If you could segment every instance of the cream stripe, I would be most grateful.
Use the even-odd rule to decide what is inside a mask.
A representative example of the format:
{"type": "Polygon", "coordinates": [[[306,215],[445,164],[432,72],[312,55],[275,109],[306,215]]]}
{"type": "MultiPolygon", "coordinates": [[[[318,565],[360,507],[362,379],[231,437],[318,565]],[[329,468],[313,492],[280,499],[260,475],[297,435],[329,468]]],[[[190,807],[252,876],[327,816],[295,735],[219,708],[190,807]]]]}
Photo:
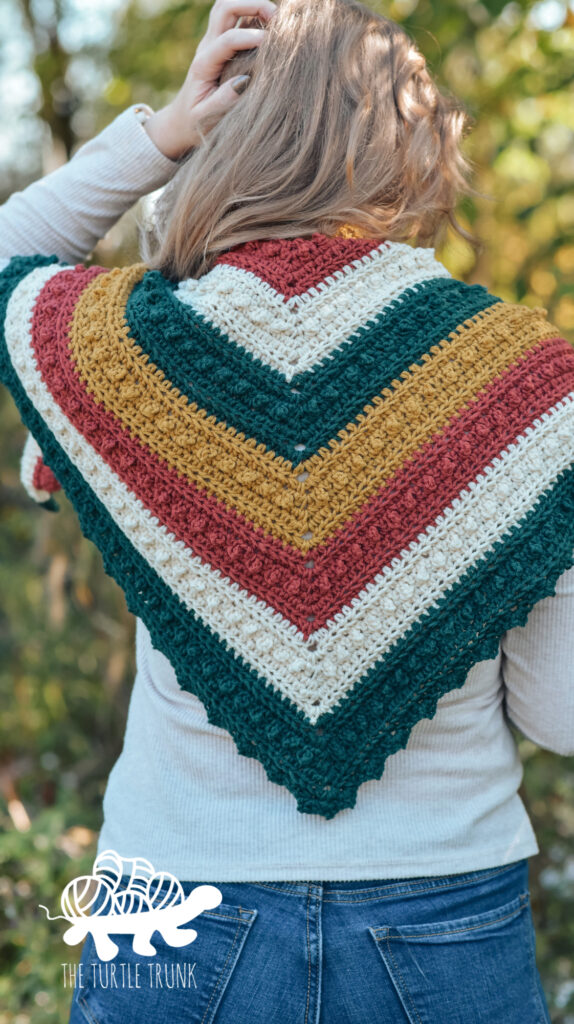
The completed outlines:
{"type": "Polygon", "coordinates": [[[61,445],[133,545],[187,607],[277,689],[302,709],[312,723],[342,699],[356,682],[429,607],[513,525],[533,507],[542,491],[554,482],[559,472],[574,462],[574,391],[544,415],[465,489],[449,508],[343,610],[335,616],[331,625],[314,633],[317,651],[309,652],[300,632],[277,612],[204,564],[169,533],[117,477],[61,412],[41,379],[31,351],[29,312],[52,268],[42,268],[29,275],[13,293],[8,309],[6,337],[12,361],[30,398],[61,445]]]}
{"type": "Polygon", "coordinates": [[[430,608],[436,606],[440,597],[493,548],[495,542],[508,533],[534,506],[543,492],[555,482],[560,472],[574,464],[574,395],[574,390],[530,426],[478,475],[425,531],[369,584],[343,613],[334,617],[334,624],[315,633],[319,652],[330,652],[332,681],[325,682],[325,659],[322,664],[323,675],[313,695],[324,699],[321,711],[333,708],[344,697],[364,672],[382,658],[399,638],[430,608]]]}
{"type": "Polygon", "coordinates": [[[387,242],[362,259],[353,262],[346,271],[339,271],[303,295],[283,301],[280,293],[253,273],[230,265],[219,264],[198,280],[188,279],[180,283],[174,294],[185,304],[189,305],[229,338],[248,351],[265,364],[279,371],[289,381],[297,374],[312,368],[323,359],[331,355],[408,288],[431,278],[452,276],[436,258],[433,249],[420,247],[414,248],[404,243],[387,242]]]}

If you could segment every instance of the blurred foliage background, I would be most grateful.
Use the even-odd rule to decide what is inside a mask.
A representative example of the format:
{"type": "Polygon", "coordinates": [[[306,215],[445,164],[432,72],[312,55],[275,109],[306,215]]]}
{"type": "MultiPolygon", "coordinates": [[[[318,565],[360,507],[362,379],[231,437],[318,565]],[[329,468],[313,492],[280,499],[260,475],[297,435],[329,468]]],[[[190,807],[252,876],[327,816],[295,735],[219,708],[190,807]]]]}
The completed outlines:
{"type": "MultiPolygon", "coordinates": [[[[100,556],[81,536],[73,511],[61,493],[57,515],[35,508],[19,484],[19,459],[25,435],[10,399],[0,393],[0,803],[0,1024],[59,1024],[67,1019],[70,993],[64,989],[60,964],[75,959],[61,940],[61,928],[46,921],[39,902],[58,912],[60,893],[68,880],[90,869],[94,854],[106,779],[121,746],[134,665],[134,625],[120,590],[103,572],[100,556]]],[[[481,255],[452,235],[436,253],[456,276],[483,284],[500,297],[545,307],[564,336],[574,342],[574,9],[559,0],[532,3],[498,0],[394,0],[371,5],[402,24],[419,45],[440,85],[463,100],[474,126],[465,143],[483,199],[463,201],[458,218],[485,242],[481,255]]],[[[182,79],[207,22],[210,3],[107,0],[0,0],[0,199],[58,165],[127,104],[143,101],[157,107],[170,98],[182,79]]],[[[516,732],[525,772],[521,793],[532,818],[542,852],[530,862],[533,911],[537,932],[537,956],[554,1023],[574,1024],[574,761],[544,752],[516,732]]],[[[99,245],[93,257],[105,266],[130,262],[137,256],[135,216],[129,213],[99,245]]]]}

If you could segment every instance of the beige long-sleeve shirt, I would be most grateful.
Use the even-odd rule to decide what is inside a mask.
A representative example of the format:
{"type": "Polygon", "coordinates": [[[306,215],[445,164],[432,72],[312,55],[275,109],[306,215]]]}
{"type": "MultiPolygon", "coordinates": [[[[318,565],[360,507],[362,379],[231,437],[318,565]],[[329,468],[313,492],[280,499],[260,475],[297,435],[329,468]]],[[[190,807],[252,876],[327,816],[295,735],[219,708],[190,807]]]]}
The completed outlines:
{"type": "MultiPolygon", "coordinates": [[[[554,595],[537,603],[524,626],[511,629],[502,636],[497,658],[474,665],[463,687],[442,697],[432,720],[421,720],[411,733],[407,747],[389,758],[382,778],[361,786],[355,807],[341,811],[332,819],[299,813],[290,791],[269,781],[260,762],[239,755],[230,734],[210,724],[200,700],[180,688],[168,659],[153,648],[146,626],[138,618],[136,637],[137,672],[131,699],[123,751],[111,773],[104,800],[104,821],[98,849],[113,848],[125,857],[145,857],[182,879],[203,881],[310,880],[335,881],[451,874],[508,863],[538,852],[537,840],[518,792],[523,770],[508,719],[534,742],[561,755],[574,755],[574,567],[561,575],[554,595]]],[[[69,164],[14,196],[0,209],[0,268],[11,255],[52,254],[71,262],[83,260],[108,229],[140,197],[167,183],[177,167],[157,150],[129,108],[78,153],[69,164]]]]}

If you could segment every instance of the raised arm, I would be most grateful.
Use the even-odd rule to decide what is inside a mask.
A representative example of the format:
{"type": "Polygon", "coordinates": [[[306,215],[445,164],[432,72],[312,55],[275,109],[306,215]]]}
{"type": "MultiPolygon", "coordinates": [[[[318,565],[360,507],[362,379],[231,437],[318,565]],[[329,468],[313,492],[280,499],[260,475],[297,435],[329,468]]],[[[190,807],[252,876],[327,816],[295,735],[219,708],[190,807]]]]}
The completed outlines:
{"type": "Polygon", "coordinates": [[[501,639],[502,659],[502,671],[506,689],[506,709],[510,718],[523,734],[541,747],[563,755],[574,756],[574,567],[563,573],[558,579],[555,595],[543,599],[534,606],[524,627],[516,627],[506,632],[501,639]]]}
{"type": "Polygon", "coordinates": [[[24,191],[13,194],[0,209],[0,259],[8,259],[14,255],[56,255],[61,261],[78,262],[86,258],[97,242],[140,197],[167,183],[177,168],[177,163],[165,157],[153,142],[138,119],[135,106],[126,110],[96,137],[81,147],[67,164],[27,187],[24,191]]]}
{"type": "Polygon", "coordinates": [[[252,49],[263,39],[263,29],[235,27],[238,17],[257,16],[265,20],[272,16],[276,6],[269,0],[216,0],[211,11],[206,35],[201,41],[182,87],[172,102],[161,110],[151,114],[144,126],[138,119],[135,106],[126,110],[95,138],[81,147],[69,163],[10,197],[0,209],[0,270],[12,256],[53,255],[66,262],[82,261],[116,221],[142,196],[167,183],[177,168],[177,161],[199,141],[198,126],[206,117],[212,126],[240,98],[232,80],[219,85],[219,79],[226,62],[239,50],[252,49]]]}

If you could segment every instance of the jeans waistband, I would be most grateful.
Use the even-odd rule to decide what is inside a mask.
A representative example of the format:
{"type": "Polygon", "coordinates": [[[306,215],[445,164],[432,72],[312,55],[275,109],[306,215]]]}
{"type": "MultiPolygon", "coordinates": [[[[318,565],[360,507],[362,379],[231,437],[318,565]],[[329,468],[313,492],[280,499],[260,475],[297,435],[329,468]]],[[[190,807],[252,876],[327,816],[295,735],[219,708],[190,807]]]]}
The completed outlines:
{"type": "MultiPolygon", "coordinates": [[[[403,894],[414,894],[433,891],[447,890],[453,887],[487,880],[504,872],[515,872],[528,871],[528,860],[525,858],[511,863],[463,873],[435,876],[420,876],[409,878],[319,882],[315,881],[284,881],[222,882],[213,881],[212,884],[225,891],[236,889],[244,891],[251,887],[298,897],[317,896],[330,901],[347,901],[367,896],[392,897],[403,894]]],[[[182,881],[182,886],[186,894],[197,885],[206,883],[182,881]]]]}

